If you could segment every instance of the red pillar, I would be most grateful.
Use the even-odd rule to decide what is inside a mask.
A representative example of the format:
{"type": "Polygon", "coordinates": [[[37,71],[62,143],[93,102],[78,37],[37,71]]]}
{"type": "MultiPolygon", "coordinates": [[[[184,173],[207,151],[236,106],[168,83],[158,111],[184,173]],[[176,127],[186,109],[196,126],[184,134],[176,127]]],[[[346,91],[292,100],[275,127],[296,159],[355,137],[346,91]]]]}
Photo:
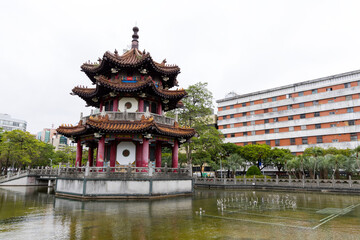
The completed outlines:
{"type": "Polygon", "coordinates": [[[102,111],[103,103],[104,102],[100,101],[100,105],[99,109],[100,107],[100,113],[102,111]]]}
{"type": "Polygon", "coordinates": [[[89,166],[91,167],[93,166],[93,162],[94,148],[91,146],[89,146],[88,157],[89,166]]]}
{"type": "Polygon", "coordinates": [[[104,160],[105,144],[105,136],[101,137],[101,138],[98,143],[98,148],[97,161],[96,166],[99,167],[103,167],[104,160]]]}
{"type": "Polygon", "coordinates": [[[174,143],[174,145],[172,151],[172,168],[177,168],[178,166],[178,151],[179,145],[178,147],[178,142],[175,138],[174,143]]]}
{"type": "Polygon", "coordinates": [[[145,138],[143,139],[142,150],[142,166],[140,167],[148,167],[149,151],[149,140],[145,138]]]}
{"type": "Polygon", "coordinates": [[[140,97],[138,104],[138,111],[141,112],[145,112],[144,109],[144,100],[141,98],[140,97]]]}
{"type": "Polygon", "coordinates": [[[113,101],[113,111],[117,112],[118,110],[118,98],[115,98],[113,101]]]}
{"type": "Polygon", "coordinates": [[[136,145],[136,167],[141,167],[142,165],[142,145],[139,141],[136,145]]]}
{"type": "Polygon", "coordinates": [[[81,166],[82,154],[82,148],[81,141],[79,138],[77,141],[77,148],[76,157],[76,161],[75,166],[81,166]]]}
{"type": "Polygon", "coordinates": [[[116,156],[117,146],[116,141],[112,141],[111,143],[110,156],[110,167],[115,167],[116,156]]]}
{"type": "Polygon", "coordinates": [[[161,160],[162,154],[161,150],[162,150],[161,146],[161,142],[159,141],[156,142],[155,153],[155,167],[161,167],[161,160]]]}
{"type": "Polygon", "coordinates": [[[161,115],[162,113],[162,105],[160,101],[159,103],[158,103],[157,114],[161,115]]]}

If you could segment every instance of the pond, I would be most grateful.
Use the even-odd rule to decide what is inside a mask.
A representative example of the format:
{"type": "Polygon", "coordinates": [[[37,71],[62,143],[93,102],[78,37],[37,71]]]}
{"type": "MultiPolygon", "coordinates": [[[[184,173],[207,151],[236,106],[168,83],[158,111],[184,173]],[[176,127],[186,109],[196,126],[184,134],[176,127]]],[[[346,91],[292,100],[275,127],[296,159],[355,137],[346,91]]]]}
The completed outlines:
{"type": "Polygon", "coordinates": [[[14,187],[10,188],[0,188],[0,239],[150,239],[359,239],[360,233],[360,196],[316,193],[228,190],[196,190],[193,196],[171,198],[154,200],[80,201],[55,197],[52,191],[47,188],[35,187],[14,187]]]}

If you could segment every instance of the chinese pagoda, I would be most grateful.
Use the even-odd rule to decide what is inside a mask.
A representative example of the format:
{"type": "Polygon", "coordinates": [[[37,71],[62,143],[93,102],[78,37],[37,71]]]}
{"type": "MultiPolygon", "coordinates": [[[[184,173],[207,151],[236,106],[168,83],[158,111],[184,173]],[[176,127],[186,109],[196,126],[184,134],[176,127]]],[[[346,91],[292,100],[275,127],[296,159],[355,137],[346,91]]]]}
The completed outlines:
{"type": "Polygon", "coordinates": [[[114,167],[124,165],[132,165],[138,167],[148,167],[149,161],[155,162],[155,167],[161,167],[162,149],[167,147],[172,149],[172,168],[178,168],[178,149],[180,144],[189,140],[195,133],[194,129],[186,127],[180,127],[175,119],[164,116],[165,112],[182,106],[181,99],[187,95],[184,89],[169,90],[178,85],[176,77],[180,72],[180,68],[175,65],[167,65],[165,59],[160,63],[154,61],[149,52],[139,50],[138,35],[139,28],[134,26],[133,31],[131,49],[120,55],[116,49],[113,53],[108,51],[95,63],[86,62],[80,68],[89,78],[95,88],[79,87],[74,87],[71,94],[76,95],[83,99],[88,106],[100,109],[86,118],[82,116],[77,126],[63,125],[58,128],[57,132],[73,139],[77,144],[76,165],[81,167],[82,149],[85,144],[88,148],[88,160],[89,166],[104,167],[114,167]],[[94,151],[97,147],[97,155],[94,159],[94,151]]]}

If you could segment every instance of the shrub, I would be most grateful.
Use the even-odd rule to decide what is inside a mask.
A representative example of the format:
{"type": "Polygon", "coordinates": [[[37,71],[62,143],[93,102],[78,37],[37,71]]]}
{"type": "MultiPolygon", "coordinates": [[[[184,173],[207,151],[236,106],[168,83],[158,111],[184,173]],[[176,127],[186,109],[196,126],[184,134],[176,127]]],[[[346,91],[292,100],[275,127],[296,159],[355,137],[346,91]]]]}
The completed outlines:
{"type": "Polygon", "coordinates": [[[260,169],[256,166],[252,166],[247,170],[246,175],[246,176],[257,175],[262,175],[260,169]]]}

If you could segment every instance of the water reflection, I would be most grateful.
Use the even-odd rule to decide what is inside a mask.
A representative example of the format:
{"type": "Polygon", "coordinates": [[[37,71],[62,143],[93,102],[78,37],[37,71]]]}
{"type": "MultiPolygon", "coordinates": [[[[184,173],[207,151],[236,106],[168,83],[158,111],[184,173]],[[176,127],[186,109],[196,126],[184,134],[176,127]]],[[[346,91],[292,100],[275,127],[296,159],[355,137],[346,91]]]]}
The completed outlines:
{"type": "Polygon", "coordinates": [[[47,188],[17,187],[15,188],[0,188],[0,239],[133,239],[205,239],[209,238],[222,239],[347,239],[357,239],[360,234],[360,200],[359,196],[310,193],[293,193],[253,191],[196,190],[193,196],[154,200],[82,201],[54,197],[53,192],[49,193],[47,188]],[[347,209],[343,215],[331,215],[340,209],[347,209]],[[204,212],[200,216],[200,209],[204,212]]]}

